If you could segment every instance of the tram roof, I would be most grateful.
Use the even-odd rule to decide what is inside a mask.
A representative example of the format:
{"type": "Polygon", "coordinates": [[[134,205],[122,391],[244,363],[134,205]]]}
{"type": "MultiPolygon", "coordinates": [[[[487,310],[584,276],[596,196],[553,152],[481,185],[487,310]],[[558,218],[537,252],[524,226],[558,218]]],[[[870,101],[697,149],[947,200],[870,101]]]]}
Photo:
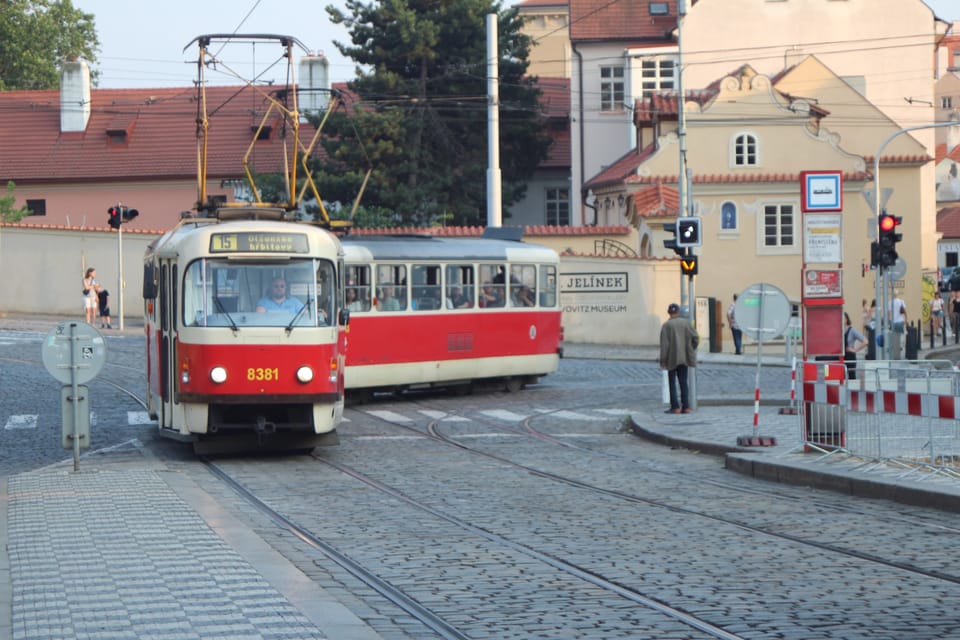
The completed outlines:
{"type": "Polygon", "coordinates": [[[420,261],[438,260],[442,261],[469,260],[558,262],[559,258],[553,249],[545,246],[518,241],[486,238],[462,237],[453,238],[410,234],[412,235],[348,236],[341,238],[347,261],[377,261],[381,260],[420,261]]]}

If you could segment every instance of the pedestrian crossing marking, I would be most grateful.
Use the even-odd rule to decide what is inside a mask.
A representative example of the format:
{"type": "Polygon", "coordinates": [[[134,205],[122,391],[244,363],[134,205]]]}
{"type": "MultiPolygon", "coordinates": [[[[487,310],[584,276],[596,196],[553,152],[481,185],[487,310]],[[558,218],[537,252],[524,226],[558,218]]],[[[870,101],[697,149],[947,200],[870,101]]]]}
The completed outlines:
{"type": "Polygon", "coordinates": [[[430,418],[447,422],[470,422],[469,418],[456,415],[452,415],[442,411],[426,410],[420,410],[420,413],[430,418]]]}
{"type": "Polygon", "coordinates": [[[413,421],[412,419],[402,414],[386,410],[372,410],[367,412],[373,416],[389,422],[397,422],[408,423],[413,421]]]}
{"type": "Polygon", "coordinates": [[[562,410],[551,414],[554,417],[562,419],[577,420],[599,420],[604,419],[600,417],[587,415],[571,411],[562,410]]]}
{"type": "Polygon", "coordinates": [[[482,414],[490,417],[506,421],[513,422],[520,421],[526,418],[528,416],[515,413],[508,410],[500,409],[496,409],[494,410],[489,410],[481,411],[482,414]]]}
{"type": "Polygon", "coordinates": [[[38,415],[20,414],[22,415],[11,415],[8,419],[5,425],[5,430],[33,429],[37,427],[37,423],[38,415]]]}
{"type": "Polygon", "coordinates": [[[614,409],[616,408],[609,409],[603,408],[605,409],[593,409],[593,410],[607,415],[620,416],[629,415],[633,412],[628,409],[614,409]]]}

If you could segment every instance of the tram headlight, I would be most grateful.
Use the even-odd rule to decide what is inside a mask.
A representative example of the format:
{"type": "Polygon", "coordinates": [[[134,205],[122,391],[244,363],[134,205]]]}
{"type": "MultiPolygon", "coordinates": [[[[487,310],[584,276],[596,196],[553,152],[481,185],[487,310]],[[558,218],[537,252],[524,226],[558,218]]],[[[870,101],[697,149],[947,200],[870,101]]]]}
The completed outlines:
{"type": "Polygon", "coordinates": [[[314,373],[311,367],[305,365],[300,367],[297,371],[296,375],[298,380],[302,383],[307,383],[313,380],[314,376],[314,373]]]}
{"type": "Polygon", "coordinates": [[[217,366],[212,368],[210,372],[210,378],[214,383],[221,384],[225,382],[227,378],[227,372],[225,368],[221,366],[217,366]]]}

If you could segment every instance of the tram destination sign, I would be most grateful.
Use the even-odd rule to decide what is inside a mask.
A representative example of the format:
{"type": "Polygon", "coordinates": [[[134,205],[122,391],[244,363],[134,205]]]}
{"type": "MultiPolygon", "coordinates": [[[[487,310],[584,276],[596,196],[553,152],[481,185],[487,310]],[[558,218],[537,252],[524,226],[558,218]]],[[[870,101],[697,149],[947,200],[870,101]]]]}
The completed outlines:
{"type": "Polygon", "coordinates": [[[307,234],[297,233],[271,232],[238,232],[234,233],[215,233],[210,236],[210,253],[290,253],[305,254],[309,252],[307,234]]]}

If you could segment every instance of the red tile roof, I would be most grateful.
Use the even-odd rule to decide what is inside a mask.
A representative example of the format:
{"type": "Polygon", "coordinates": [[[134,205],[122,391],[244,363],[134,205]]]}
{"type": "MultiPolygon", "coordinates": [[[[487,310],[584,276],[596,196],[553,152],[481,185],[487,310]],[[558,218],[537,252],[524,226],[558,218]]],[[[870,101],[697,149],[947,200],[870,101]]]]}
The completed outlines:
{"type": "Polygon", "coordinates": [[[525,8],[555,6],[564,8],[568,8],[568,2],[565,0],[524,0],[516,5],[517,7],[525,8]]]}
{"type": "Polygon", "coordinates": [[[942,239],[946,240],[951,239],[960,239],[960,206],[950,206],[942,209],[937,213],[936,224],[936,229],[938,233],[942,234],[942,239]]]}
{"type": "MultiPolygon", "coordinates": [[[[760,183],[792,182],[799,184],[801,178],[799,173],[748,173],[734,175],[726,174],[704,175],[693,174],[693,182],[705,184],[760,183]]],[[[640,176],[634,175],[629,177],[624,181],[629,184],[677,183],[677,174],[671,174],[655,176],[640,176]]],[[[848,181],[865,181],[870,179],[870,173],[865,172],[848,172],[843,174],[843,180],[848,181]]]]}
{"type": "MultiPolygon", "coordinates": [[[[592,226],[568,226],[535,225],[524,227],[524,236],[593,236],[629,235],[631,228],[626,225],[592,226]]],[[[350,235],[389,235],[412,234],[428,234],[440,237],[480,237],[486,227],[480,226],[456,227],[416,227],[351,229],[350,235]]]]}
{"type": "Polygon", "coordinates": [[[631,197],[633,204],[631,218],[661,217],[673,217],[678,215],[680,211],[679,194],[676,188],[666,187],[659,182],[651,186],[640,189],[632,193],[631,197]]]}
{"type": "Polygon", "coordinates": [[[664,16],[651,16],[649,8],[652,0],[636,0],[612,2],[608,0],[570,0],[570,38],[573,43],[580,41],[622,41],[639,44],[654,42],[673,43],[672,33],[677,25],[677,0],[667,0],[668,14],[664,16]]]}
{"type": "MultiPolygon", "coordinates": [[[[27,183],[40,182],[195,178],[197,174],[197,93],[191,88],[161,89],[91,89],[91,116],[84,132],[60,133],[60,91],[0,91],[0,174],[4,179],[27,183]],[[124,132],[125,140],[115,140],[116,135],[124,132]]],[[[208,110],[218,110],[210,120],[208,148],[208,176],[214,178],[243,176],[241,160],[251,142],[253,129],[258,125],[268,105],[262,96],[249,87],[210,87],[207,91],[208,110]]],[[[275,126],[269,139],[256,142],[251,155],[252,168],[257,172],[282,171],[283,148],[280,130],[275,126]]],[[[303,123],[300,135],[308,141],[314,128],[303,123]]]]}

